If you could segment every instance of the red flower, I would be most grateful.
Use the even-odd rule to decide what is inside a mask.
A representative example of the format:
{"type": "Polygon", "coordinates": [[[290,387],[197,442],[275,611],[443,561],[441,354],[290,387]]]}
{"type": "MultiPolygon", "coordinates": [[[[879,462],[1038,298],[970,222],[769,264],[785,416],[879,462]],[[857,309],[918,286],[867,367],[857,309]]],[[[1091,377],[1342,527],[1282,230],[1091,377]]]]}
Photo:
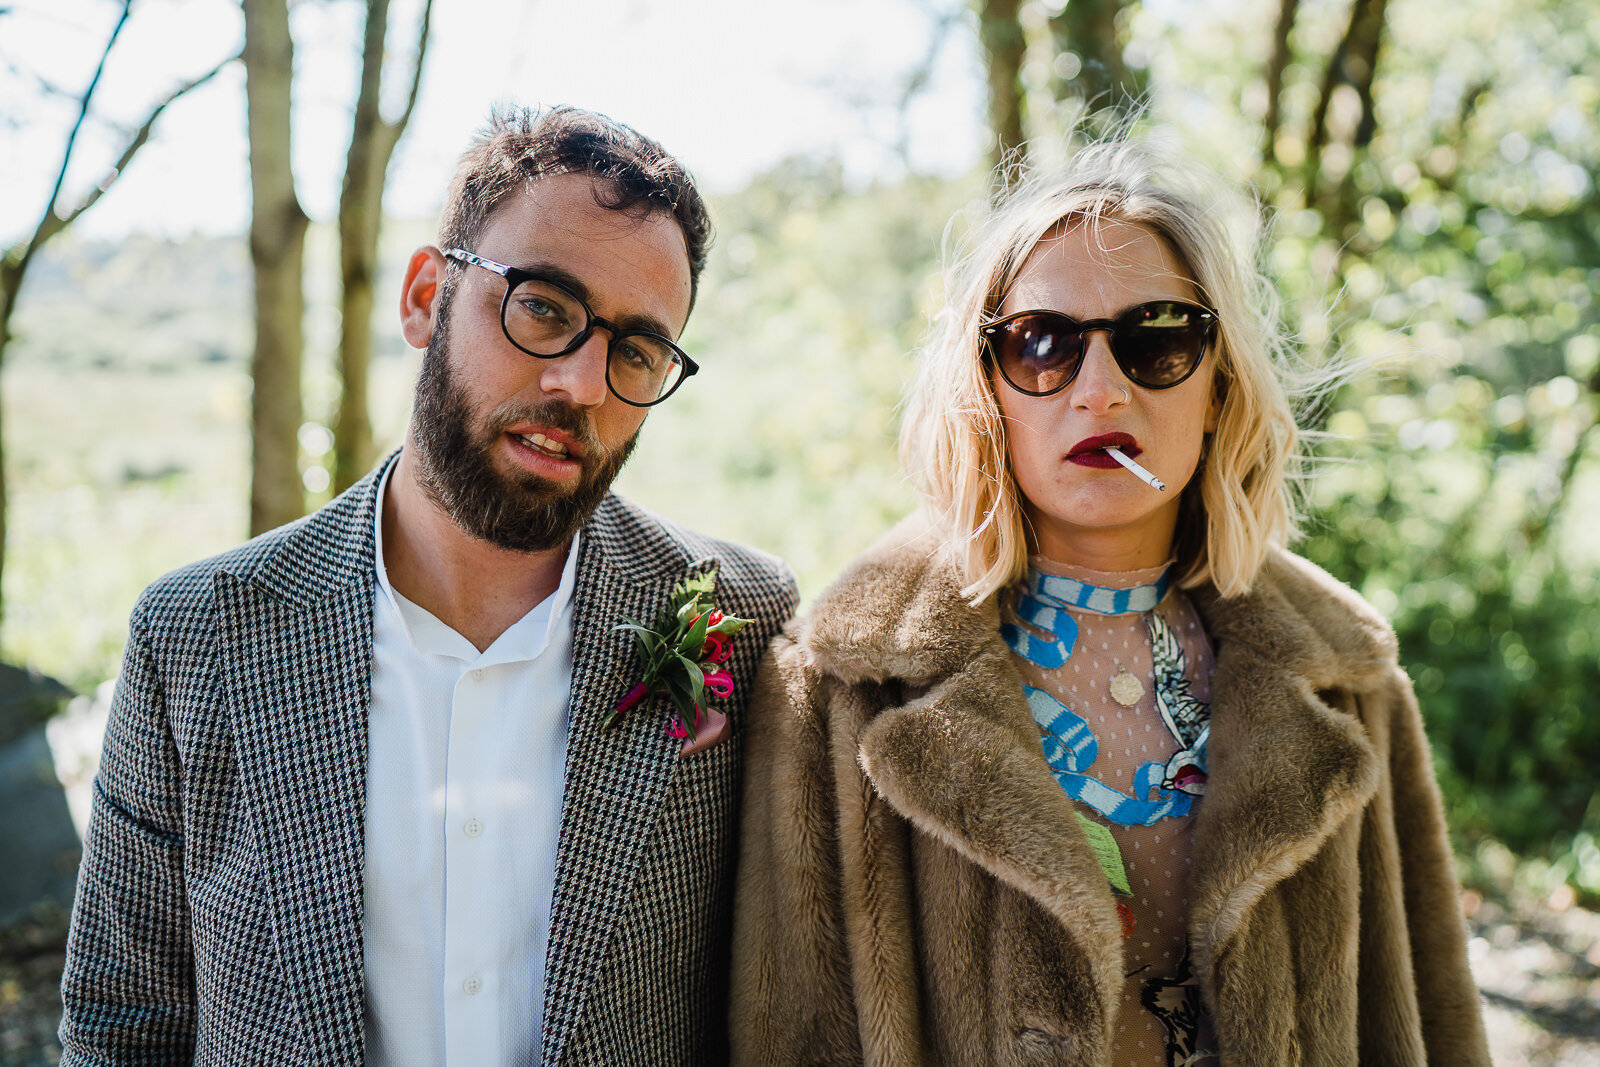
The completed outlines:
{"type": "Polygon", "coordinates": [[[733,687],[733,679],[730,673],[721,667],[704,673],[704,687],[717,696],[723,698],[731,695],[733,687]]]}
{"type": "Polygon", "coordinates": [[[725,662],[731,655],[731,641],[728,634],[723,633],[708,633],[700,657],[706,662],[717,664],[725,662]]]}
{"type": "MultiPolygon", "coordinates": [[[[667,736],[677,739],[685,739],[688,735],[688,731],[678,716],[674,713],[663,727],[663,731],[667,736]]],[[[697,733],[701,728],[703,717],[699,705],[694,705],[695,718],[694,723],[697,733]]]]}

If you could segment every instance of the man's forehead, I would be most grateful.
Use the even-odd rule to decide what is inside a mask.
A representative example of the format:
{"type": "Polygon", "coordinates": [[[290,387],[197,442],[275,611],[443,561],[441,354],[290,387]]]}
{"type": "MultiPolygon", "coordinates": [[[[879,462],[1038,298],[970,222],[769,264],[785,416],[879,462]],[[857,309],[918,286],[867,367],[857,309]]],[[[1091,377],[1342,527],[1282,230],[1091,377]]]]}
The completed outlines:
{"type": "Polygon", "coordinates": [[[608,207],[614,187],[604,179],[583,173],[557,173],[529,179],[496,208],[484,225],[481,253],[494,258],[497,251],[513,266],[557,265],[577,279],[602,303],[617,288],[632,292],[632,298],[658,301],[658,312],[681,327],[688,314],[691,286],[687,244],[681,225],[669,212],[644,205],[608,207]]]}

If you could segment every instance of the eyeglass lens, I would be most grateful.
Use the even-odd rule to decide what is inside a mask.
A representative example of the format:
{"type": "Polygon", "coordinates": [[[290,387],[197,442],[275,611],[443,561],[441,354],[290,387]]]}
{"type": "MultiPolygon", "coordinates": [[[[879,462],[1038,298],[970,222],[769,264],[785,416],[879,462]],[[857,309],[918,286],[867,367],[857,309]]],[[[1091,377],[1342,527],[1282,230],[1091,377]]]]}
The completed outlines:
{"type": "Polygon", "coordinates": [[[1023,392],[1042,395],[1060,390],[1076,376],[1087,346],[1088,327],[1108,329],[1112,353],[1121,370],[1135,383],[1150,388],[1167,388],[1180,383],[1194,371],[1203,357],[1214,319],[1199,306],[1175,301],[1157,301],[1136,305],[1113,320],[1084,324],[1062,314],[1046,311],[1025,312],[996,323],[985,331],[989,347],[1007,381],[1023,392]]]}
{"type": "MultiPolygon", "coordinates": [[[[528,278],[518,283],[505,300],[503,321],[507,335],[518,346],[534,354],[552,356],[568,352],[589,325],[588,312],[574,295],[547,281],[528,278]]],[[[664,340],[648,333],[616,332],[608,344],[607,377],[610,387],[621,398],[635,404],[650,404],[671,392],[685,370],[676,348],[664,340]]]]}

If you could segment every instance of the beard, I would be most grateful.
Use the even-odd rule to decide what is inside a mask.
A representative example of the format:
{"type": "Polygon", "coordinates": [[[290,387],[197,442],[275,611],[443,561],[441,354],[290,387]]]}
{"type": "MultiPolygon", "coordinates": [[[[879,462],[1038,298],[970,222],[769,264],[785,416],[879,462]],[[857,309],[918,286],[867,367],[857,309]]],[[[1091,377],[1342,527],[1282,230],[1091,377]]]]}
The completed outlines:
{"type": "Polygon", "coordinates": [[[436,329],[426,351],[416,389],[412,425],[420,481],[429,498],[467,534],[506,550],[525,553],[549,550],[566,545],[597,508],[638,441],[638,430],[616,450],[602,447],[584,410],[551,398],[532,404],[509,401],[488,414],[481,426],[473,427],[470,401],[453,376],[449,356],[450,292],[441,294],[436,329]],[[580,474],[574,483],[558,483],[530,472],[500,473],[492,463],[493,450],[509,426],[530,422],[568,432],[581,445],[580,474]]]}

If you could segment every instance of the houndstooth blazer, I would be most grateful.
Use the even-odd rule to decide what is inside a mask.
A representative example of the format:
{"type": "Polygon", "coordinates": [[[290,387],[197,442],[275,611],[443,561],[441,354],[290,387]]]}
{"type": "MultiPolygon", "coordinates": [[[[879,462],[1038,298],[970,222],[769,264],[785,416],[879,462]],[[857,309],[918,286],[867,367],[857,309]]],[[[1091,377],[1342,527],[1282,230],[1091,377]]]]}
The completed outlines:
{"type": "MultiPolygon", "coordinates": [[[[150,586],[133,612],[86,836],[63,981],[62,1063],[361,1064],[364,1058],[363,851],[374,571],[373,521],[380,469],[320,511],[218,557],[176,571],[150,586]]],[[[707,1063],[724,1059],[727,964],[745,704],[759,657],[797,602],[793,573],[772,556],[684,531],[613,495],[604,500],[585,530],[578,561],[569,747],[545,979],[542,1055],[545,1065],[707,1063]],[[665,707],[636,708],[618,730],[601,733],[602,717],[638,677],[630,642],[611,628],[625,617],[651,619],[682,577],[716,568],[719,606],[755,621],[734,642],[730,741],[685,758],[661,729],[665,707]]]]}

